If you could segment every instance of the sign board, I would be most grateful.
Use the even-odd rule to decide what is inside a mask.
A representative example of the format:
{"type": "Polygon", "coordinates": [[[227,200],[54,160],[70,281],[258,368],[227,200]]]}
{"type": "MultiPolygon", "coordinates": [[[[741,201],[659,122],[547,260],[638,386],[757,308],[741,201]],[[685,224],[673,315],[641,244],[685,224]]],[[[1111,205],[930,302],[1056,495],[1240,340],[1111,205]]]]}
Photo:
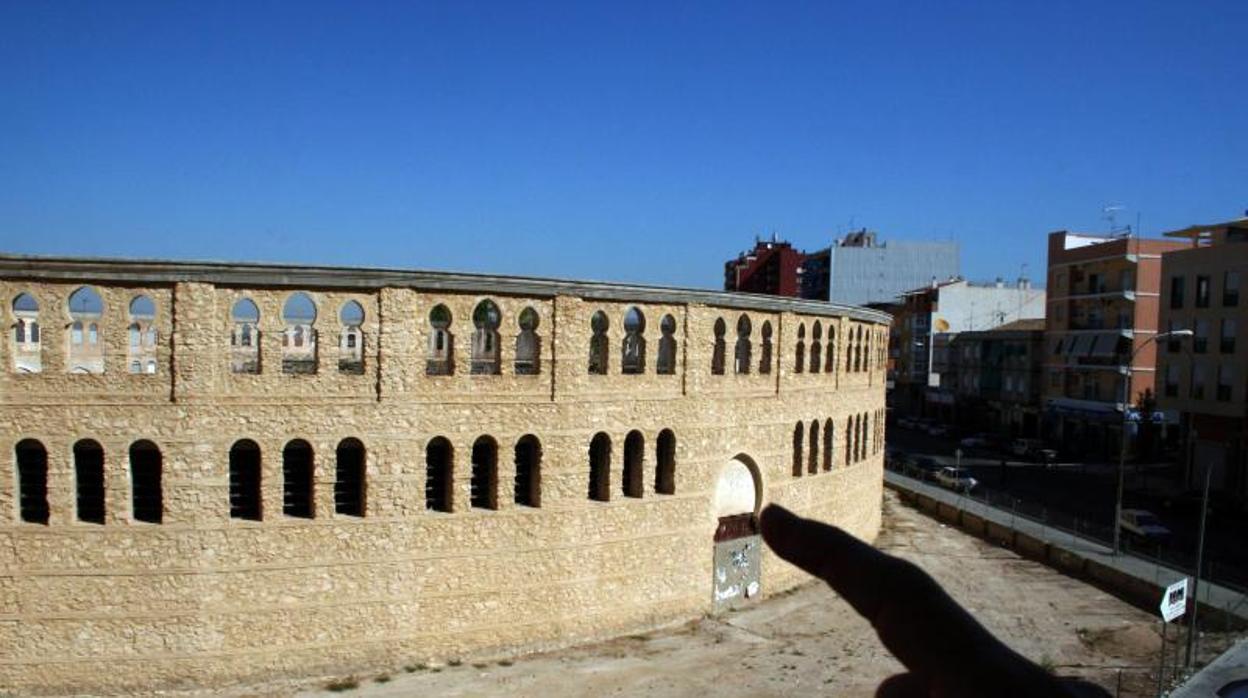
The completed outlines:
{"type": "Polygon", "coordinates": [[[1184,578],[1170,585],[1163,594],[1159,608],[1163,620],[1168,623],[1183,615],[1186,609],[1187,604],[1188,578],[1184,578]]]}

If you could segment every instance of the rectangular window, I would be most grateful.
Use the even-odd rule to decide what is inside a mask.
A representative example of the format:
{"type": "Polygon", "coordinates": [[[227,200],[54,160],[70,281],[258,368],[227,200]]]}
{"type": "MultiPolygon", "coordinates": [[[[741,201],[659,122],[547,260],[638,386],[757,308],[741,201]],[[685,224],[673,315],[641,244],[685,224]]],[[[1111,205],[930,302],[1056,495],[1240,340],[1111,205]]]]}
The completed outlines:
{"type": "Polygon", "coordinates": [[[1088,274],[1087,283],[1087,292],[1091,294],[1100,293],[1104,291],[1103,282],[1100,274],[1094,273],[1088,274]]]}
{"type": "Polygon", "coordinates": [[[1224,319],[1221,321],[1220,342],[1220,352],[1224,354],[1230,354],[1234,353],[1235,349],[1237,329],[1237,321],[1234,319],[1224,319]]]}
{"type": "Polygon", "coordinates": [[[1181,309],[1184,305],[1184,292],[1185,280],[1183,276],[1172,276],[1170,280],[1170,309],[1181,309]]]}
{"type": "Polygon", "coordinates": [[[1209,307],[1210,293],[1210,277],[1207,275],[1197,275],[1196,280],[1196,289],[1195,306],[1198,308],[1205,308],[1209,307]]]}
{"type": "Polygon", "coordinates": [[[1205,370],[1203,364],[1198,363],[1194,363],[1191,370],[1190,398],[1195,399],[1204,399],[1205,393],[1205,370]]]}
{"type": "Polygon", "coordinates": [[[1239,295],[1239,275],[1238,271],[1226,271],[1224,274],[1223,284],[1222,303],[1224,307],[1234,307],[1238,305],[1239,295]]]}
{"type": "Polygon", "coordinates": [[[1055,287],[1055,291],[1061,291],[1064,289],[1066,282],[1066,276],[1064,272],[1058,272],[1056,275],[1055,287]]]}
{"type": "Polygon", "coordinates": [[[1206,353],[1208,345],[1209,329],[1210,329],[1208,320],[1196,320],[1193,341],[1193,351],[1196,353],[1206,353]]]}
{"type": "Polygon", "coordinates": [[[1219,366],[1218,375],[1218,381],[1216,397],[1218,401],[1222,401],[1226,402],[1231,400],[1233,377],[1233,368],[1227,365],[1219,366]]]}
{"type": "Polygon", "coordinates": [[[1125,269],[1121,271],[1120,280],[1120,289],[1123,291],[1133,291],[1134,289],[1135,274],[1134,269],[1125,269]]]}
{"type": "Polygon", "coordinates": [[[1167,340],[1167,351],[1170,353],[1177,353],[1181,351],[1181,339],[1173,334],[1175,332],[1180,329],[1178,321],[1172,319],[1168,323],[1167,331],[1171,333],[1167,340]]]}
{"type": "Polygon", "coordinates": [[[1175,364],[1171,363],[1166,365],[1165,372],[1164,395],[1167,397],[1178,397],[1179,367],[1175,364]]]}

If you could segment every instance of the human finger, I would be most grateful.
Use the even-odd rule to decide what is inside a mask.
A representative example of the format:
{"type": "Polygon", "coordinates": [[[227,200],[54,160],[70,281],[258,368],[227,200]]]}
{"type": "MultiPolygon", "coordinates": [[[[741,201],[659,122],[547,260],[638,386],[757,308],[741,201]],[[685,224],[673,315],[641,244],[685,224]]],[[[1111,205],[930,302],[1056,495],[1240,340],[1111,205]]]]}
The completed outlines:
{"type": "Polygon", "coordinates": [[[876,692],[876,698],[927,698],[929,694],[927,682],[918,675],[913,673],[904,673],[892,676],[881,683],[876,692]]]}

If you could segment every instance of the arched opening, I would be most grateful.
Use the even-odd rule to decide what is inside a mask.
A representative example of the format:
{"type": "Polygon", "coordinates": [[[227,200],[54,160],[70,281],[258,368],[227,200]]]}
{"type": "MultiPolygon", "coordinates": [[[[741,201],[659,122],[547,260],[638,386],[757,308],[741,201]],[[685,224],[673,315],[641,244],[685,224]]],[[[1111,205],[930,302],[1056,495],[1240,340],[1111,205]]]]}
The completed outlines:
{"type": "Polygon", "coordinates": [[[624,337],[622,343],[622,374],[641,374],[645,372],[646,352],[646,341],[644,335],[646,322],[644,315],[640,309],[634,306],[627,311],[624,318],[624,337]]]}
{"type": "Polygon", "coordinates": [[[590,323],[592,334],[590,341],[588,367],[588,373],[595,375],[604,375],[608,374],[609,354],[609,342],[608,333],[609,321],[605,313],[600,310],[593,314],[590,323]]]}
{"type": "Polygon", "coordinates": [[[818,472],[819,420],[812,420],[809,429],[809,446],[807,470],[809,474],[814,474],[818,472]]]}
{"type": "Polygon", "coordinates": [[[622,480],[624,496],[628,497],[639,498],[643,496],[643,481],[644,437],[639,431],[633,430],[627,434],[624,445],[624,456],[622,480]]]}
{"type": "Polygon", "coordinates": [[[498,329],[501,324],[501,312],[493,300],[485,299],[478,303],[473,312],[474,330],[472,340],[471,373],[475,375],[496,375],[500,373],[500,341],[498,329]]]}
{"type": "Polygon", "coordinates": [[[426,375],[452,375],[454,371],[454,346],[453,335],[450,329],[452,322],[452,315],[449,309],[443,304],[438,304],[431,309],[429,316],[430,331],[426,367],[426,375]]]}
{"type": "Polygon", "coordinates": [[[72,373],[89,373],[96,374],[104,372],[104,361],[103,344],[99,336],[99,327],[104,309],[102,299],[96,290],[86,285],[74,291],[68,299],[68,308],[71,321],[69,328],[69,343],[67,347],[67,370],[72,373]]]}
{"type": "Polygon", "coordinates": [[[74,443],[73,450],[77,506],[77,517],[79,521],[88,523],[105,524],[105,497],[104,452],[99,443],[90,439],[84,439],[74,443]]]}
{"type": "Polygon", "coordinates": [[[751,335],[752,327],[749,317],[743,313],[739,318],[737,324],[737,337],[734,349],[734,372],[738,374],[750,374],[752,359],[751,335]]]}
{"type": "Polygon", "coordinates": [[[517,441],[514,451],[515,465],[514,500],[516,504],[524,506],[541,507],[541,470],[542,450],[540,442],[536,436],[530,434],[522,437],[517,441]]]}
{"type": "Polygon", "coordinates": [[[663,316],[660,325],[661,336],[659,346],[659,353],[657,358],[656,373],[667,375],[674,374],[676,362],[676,341],[674,335],[676,328],[676,321],[672,315],[668,314],[663,316]]]}
{"type": "Polygon", "coordinates": [[[283,512],[286,516],[311,519],[314,515],[314,476],[313,449],[309,443],[301,439],[296,439],[287,443],[283,451],[283,512]]]}
{"type": "Polygon", "coordinates": [[[812,338],[810,350],[810,373],[819,373],[822,366],[822,326],[821,322],[816,320],[813,324],[812,331],[812,338]]]}
{"type": "Polygon", "coordinates": [[[834,448],[834,436],[835,434],[833,420],[829,417],[825,422],[823,432],[823,469],[825,472],[831,470],[833,466],[834,448]]]}
{"type": "Polygon", "coordinates": [[[47,496],[47,451],[40,442],[32,439],[24,439],[16,444],[15,451],[19,514],[23,522],[48,525],[50,512],[47,496]]]}
{"type": "Polygon", "coordinates": [[[758,531],[758,513],[761,507],[762,482],[757,466],[747,456],[738,455],[723,466],[717,475],[712,500],[712,513],[716,520],[712,585],[714,609],[719,610],[737,607],[749,599],[758,598],[760,591],[760,563],[762,547],[758,531]]]}
{"type": "Polygon", "coordinates": [[[540,373],[540,363],[541,343],[540,336],[536,333],[540,320],[538,313],[531,307],[527,307],[519,314],[518,323],[520,331],[516,338],[514,370],[516,375],[535,375],[540,373]]]}
{"type": "Polygon", "coordinates": [[[14,370],[20,373],[38,373],[42,370],[41,351],[41,332],[38,318],[39,314],[39,305],[35,297],[24,292],[17,295],[12,304],[12,308],[15,320],[13,327],[14,344],[13,348],[14,370]]]}
{"type": "Polygon", "coordinates": [[[835,372],[836,368],[837,342],[837,337],[836,328],[834,324],[829,323],[828,330],[828,338],[826,350],[825,367],[825,372],[830,374],[835,372]]]}
{"type": "Polygon", "coordinates": [[[795,357],[794,372],[800,374],[804,372],[805,366],[805,328],[804,324],[799,324],[797,331],[797,339],[795,345],[795,357]]]}
{"type": "Polygon", "coordinates": [[[610,438],[605,432],[599,432],[593,437],[589,449],[589,470],[588,495],[590,500],[607,502],[610,498],[610,466],[612,445],[610,438]]]}
{"type": "Polygon", "coordinates": [[[474,442],[471,455],[470,507],[494,510],[498,508],[498,494],[497,443],[491,436],[481,436],[474,442]]]}
{"type": "Polygon", "coordinates": [[[152,441],[141,440],[133,443],[129,449],[132,490],[132,511],[134,520],[151,523],[163,523],[163,490],[162,481],[163,459],[159,449],[152,441]]]}
{"type": "Polygon", "coordinates": [[[364,517],[366,508],[366,452],[363,443],[355,438],[345,438],[336,447],[336,469],[334,489],[335,513],[348,516],[364,517]]]}
{"type": "Polygon", "coordinates": [[[853,441],[853,417],[848,417],[845,422],[844,444],[845,460],[845,466],[853,464],[853,451],[852,447],[853,441]]]}
{"type": "Polygon", "coordinates": [[[244,297],[235,302],[231,311],[232,322],[230,364],[232,373],[247,374],[260,374],[260,353],[259,310],[252,300],[244,297]]]}
{"type": "Polygon", "coordinates": [[[770,321],[764,321],[761,330],[761,346],[759,366],[759,374],[770,374],[771,372],[773,345],[772,339],[773,331],[770,321]]]}
{"type": "Polygon", "coordinates": [[[861,325],[858,325],[856,332],[855,351],[854,366],[854,370],[860,372],[862,369],[863,343],[863,329],[861,325]]]}
{"type": "Polygon", "coordinates": [[[794,428],[793,439],[793,452],[792,475],[799,478],[803,473],[803,464],[804,424],[799,421],[794,428]]]}
{"type": "Polygon", "coordinates": [[[425,507],[427,511],[451,512],[453,504],[453,447],[447,439],[439,436],[429,441],[426,447],[426,468],[425,507]]]}
{"type": "Polygon", "coordinates": [[[362,375],[364,371],[365,336],[362,327],[365,315],[364,310],[360,303],[354,300],[345,302],[340,311],[339,315],[341,325],[339,347],[338,368],[340,373],[351,375],[362,375]]]}
{"type": "Polygon", "coordinates": [[[726,345],[725,341],[726,325],[722,318],[717,318],[713,327],[714,339],[711,370],[713,375],[723,375],[725,371],[725,361],[726,345]]]}
{"type": "Polygon", "coordinates": [[[157,331],[154,325],[156,312],[154,300],[145,295],[140,295],[133,298],[129,305],[129,320],[127,350],[127,364],[132,374],[154,373],[157,346],[157,331]]]}
{"type": "Polygon", "coordinates": [[[262,471],[261,450],[255,442],[248,439],[240,439],[234,443],[229,452],[229,491],[230,517],[234,519],[258,521],[262,520],[262,496],[261,491],[262,471]]]}
{"type": "Polygon", "coordinates": [[[675,473],[676,439],[672,430],[664,429],[658,435],[656,447],[656,466],[654,486],[657,494],[675,494],[675,473]]]}
{"type": "Polygon", "coordinates": [[[317,372],[317,331],[314,326],[317,315],[316,305],[308,294],[303,292],[296,292],[289,297],[284,305],[282,317],[285,324],[283,339],[282,369],[285,374],[313,374],[317,372]]]}

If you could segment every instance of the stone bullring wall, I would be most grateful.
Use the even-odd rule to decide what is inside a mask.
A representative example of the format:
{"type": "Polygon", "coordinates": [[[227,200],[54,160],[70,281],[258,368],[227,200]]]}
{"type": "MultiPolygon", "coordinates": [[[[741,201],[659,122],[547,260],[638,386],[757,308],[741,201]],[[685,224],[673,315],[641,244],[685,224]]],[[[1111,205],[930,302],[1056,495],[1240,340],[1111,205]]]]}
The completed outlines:
{"type": "MultiPolygon", "coordinates": [[[[704,613],[712,609],[713,497],[720,472],[735,459],[748,464],[760,486],[754,508],[775,501],[873,539],[881,519],[885,314],[819,302],[636,286],[385,270],[39,258],[0,256],[0,279],[7,334],[0,353],[0,451],[0,642],[0,690],[14,693],[115,692],[223,685],[274,678],[367,670],[555,647],[625,633],[704,613]],[[282,372],[282,305],[298,290],[316,303],[319,345],[314,374],[282,372]],[[104,372],[72,373],[70,294],[87,285],[104,304],[97,322],[104,372]],[[261,521],[230,517],[230,449],[241,439],[252,439],[261,451],[261,521]],[[283,449],[293,439],[305,439],[314,451],[313,517],[284,516],[283,449]],[[161,452],[160,523],[135,520],[129,447],[143,439],[161,452]],[[104,453],[104,523],[81,521],[74,447],[83,438],[96,441],[104,453]],[[366,452],[363,516],[336,511],[336,448],[346,438],[358,439],[366,452]],[[499,375],[474,375],[469,371],[474,308],[488,297],[501,312],[499,375]],[[231,307],[245,295],[259,306],[259,374],[234,373],[231,366],[231,307]],[[140,293],[152,299],[157,343],[155,372],[128,371],[128,304],[140,293]],[[514,444],[527,434],[540,441],[540,507],[517,504],[512,494],[514,444]],[[427,445],[440,436],[453,445],[451,512],[427,510],[427,445]],[[339,372],[339,308],[350,299],[363,306],[364,370],[358,375],[339,372]],[[472,445],[483,435],[498,443],[496,509],[472,507],[472,445]],[[16,298],[25,292],[38,303],[40,371],[17,370],[16,298]],[[449,308],[455,367],[452,375],[427,375],[431,307],[449,308]],[[518,315],[531,306],[539,317],[540,367],[536,375],[514,374],[518,315]],[[38,489],[19,461],[19,443],[45,448],[47,523],[24,520],[38,489]],[[646,316],[644,373],[622,373],[623,316],[634,306],[646,316]],[[611,438],[609,502],[590,499],[589,443],[600,431],[611,438]],[[675,436],[674,494],[656,492],[656,440],[663,429],[675,436]],[[622,467],[625,438],[635,430],[644,440],[641,489],[625,495],[622,467]],[[607,374],[590,375],[591,317],[599,310],[609,317],[607,374]],[[662,316],[675,319],[673,373],[656,374],[662,316]],[[736,328],[742,315],[752,323],[750,373],[735,371],[736,328]],[[761,373],[763,323],[772,326],[770,372],[761,373]],[[810,372],[814,323],[823,331],[819,372],[810,372]],[[726,324],[725,346],[715,346],[718,320],[726,324]],[[795,371],[801,328],[803,371],[795,371]]],[[[774,594],[804,581],[800,572],[762,551],[761,595],[774,594]]]]}

